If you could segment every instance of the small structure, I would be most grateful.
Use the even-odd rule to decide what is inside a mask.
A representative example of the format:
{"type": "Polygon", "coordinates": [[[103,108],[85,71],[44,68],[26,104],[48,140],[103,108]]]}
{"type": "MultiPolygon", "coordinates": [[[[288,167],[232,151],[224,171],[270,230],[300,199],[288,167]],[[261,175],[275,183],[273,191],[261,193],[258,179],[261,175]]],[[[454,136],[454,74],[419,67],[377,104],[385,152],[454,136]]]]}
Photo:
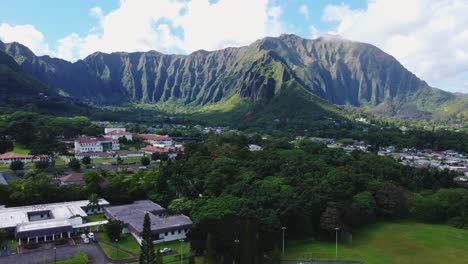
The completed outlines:
{"type": "MultiPolygon", "coordinates": [[[[8,232],[14,232],[15,236],[18,240],[19,246],[23,242],[27,242],[52,241],[56,239],[66,237],[70,238],[71,234],[75,232],[81,232],[84,224],[86,224],[88,215],[102,212],[102,209],[110,205],[105,199],[98,200],[99,208],[89,209],[90,202],[87,200],[59,203],[45,204],[5,208],[7,207],[0,207],[0,230],[4,230],[8,232]]],[[[95,223],[88,223],[87,227],[94,224],[95,223]]],[[[105,224],[104,222],[99,224],[105,224]]]]}
{"type": "Polygon", "coordinates": [[[108,134],[115,131],[121,131],[126,132],[126,128],[118,127],[107,127],[109,128],[104,128],[104,133],[107,134],[108,134]]]}
{"type": "Polygon", "coordinates": [[[60,185],[67,185],[74,184],[83,185],[85,184],[84,175],[83,173],[71,173],[71,174],[58,178],[60,185]]]}
{"type": "Polygon", "coordinates": [[[21,161],[25,163],[30,162],[45,161],[49,161],[50,157],[46,155],[35,155],[21,154],[10,152],[6,152],[8,153],[1,154],[0,157],[0,163],[9,164],[14,161],[21,161]]]}
{"type": "Polygon", "coordinates": [[[172,138],[167,135],[147,134],[141,134],[137,136],[141,138],[144,140],[144,141],[154,146],[157,146],[170,147],[173,145],[173,141],[172,138]]]}
{"type": "Polygon", "coordinates": [[[107,218],[119,220],[123,222],[125,227],[123,231],[125,233],[131,233],[141,245],[142,239],[143,225],[145,213],[149,213],[151,224],[151,229],[153,237],[153,243],[157,243],[185,239],[187,234],[192,226],[192,222],[189,217],[182,215],[164,216],[165,208],[149,200],[144,200],[140,201],[136,201],[132,204],[106,207],[103,211],[107,218]]]}
{"type": "Polygon", "coordinates": [[[251,151],[252,152],[264,150],[262,149],[264,148],[258,145],[253,144],[249,144],[248,148],[250,152],[251,151]]]}

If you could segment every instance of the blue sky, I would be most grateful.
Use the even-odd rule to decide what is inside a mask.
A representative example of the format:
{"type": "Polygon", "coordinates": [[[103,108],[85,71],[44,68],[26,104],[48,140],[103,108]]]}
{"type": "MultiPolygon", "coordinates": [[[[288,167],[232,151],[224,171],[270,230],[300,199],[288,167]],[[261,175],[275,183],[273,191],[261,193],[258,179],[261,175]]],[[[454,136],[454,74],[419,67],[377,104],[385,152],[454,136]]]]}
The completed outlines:
{"type": "Polygon", "coordinates": [[[199,49],[213,50],[231,46],[246,45],[264,36],[276,36],[283,33],[293,33],[306,38],[313,38],[325,34],[336,34],[348,39],[370,43],[377,46],[398,59],[404,66],[434,86],[451,91],[468,92],[468,15],[468,1],[454,0],[249,0],[86,0],[73,1],[53,0],[16,0],[0,2],[0,40],[7,42],[18,41],[28,46],[37,54],[58,57],[73,61],[83,58],[95,51],[111,52],[118,51],[144,51],[152,49],[167,53],[189,53],[199,49]]]}

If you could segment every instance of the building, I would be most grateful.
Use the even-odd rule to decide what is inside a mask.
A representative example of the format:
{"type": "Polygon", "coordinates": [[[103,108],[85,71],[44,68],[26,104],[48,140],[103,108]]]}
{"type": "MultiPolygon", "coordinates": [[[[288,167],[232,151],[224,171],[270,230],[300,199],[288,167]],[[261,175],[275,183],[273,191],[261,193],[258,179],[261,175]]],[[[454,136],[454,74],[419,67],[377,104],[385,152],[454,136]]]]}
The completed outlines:
{"type": "Polygon", "coordinates": [[[170,157],[168,158],[173,158],[177,157],[178,153],[179,152],[183,152],[183,147],[167,147],[163,148],[152,146],[147,146],[141,149],[141,151],[145,153],[150,155],[154,153],[166,154],[170,157]]]}
{"type": "Polygon", "coordinates": [[[85,185],[84,174],[82,173],[71,173],[71,174],[58,178],[60,185],[67,185],[74,184],[85,185]]]}
{"type": "Polygon", "coordinates": [[[103,152],[119,150],[120,146],[118,140],[117,140],[110,138],[85,137],[81,137],[83,138],[79,138],[74,141],[75,153],[99,152],[103,152]]]}
{"type": "Polygon", "coordinates": [[[124,224],[124,233],[131,233],[141,245],[144,217],[146,212],[148,212],[151,220],[151,229],[153,237],[153,243],[158,243],[183,239],[185,239],[187,234],[192,226],[192,222],[189,217],[183,215],[165,216],[165,208],[149,200],[144,200],[140,201],[136,201],[132,204],[106,207],[103,211],[107,218],[121,220],[124,224]]]}
{"type": "Polygon", "coordinates": [[[102,209],[110,205],[105,199],[99,199],[99,209],[95,208],[91,210],[89,207],[89,200],[85,200],[69,202],[35,205],[16,207],[0,207],[0,230],[4,230],[7,232],[13,232],[18,241],[19,246],[24,242],[28,243],[32,241],[37,242],[44,242],[62,238],[70,238],[72,234],[81,232],[90,227],[104,224],[108,221],[93,222],[87,223],[88,215],[102,212],[102,209]]]}
{"type": "Polygon", "coordinates": [[[261,146],[253,144],[249,144],[248,147],[249,151],[253,152],[258,151],[264,150],[263,149],[261,146]]]}
{"type": "Polygon", "coordinates": [[[141,138],[144,140],[144,141],[154,146],[161,147],[170,147],[173,145],[173,141],[172,138],[167,135],[163,136],[164,135],[150,134],[141,134],[137,136],[141,138]]]}
{"type": "Polygon", "coordinates": [[[127,139],[128,141],[132,141],[133,137],[132,133],[120,130],[112,130],[111,132],[105,133],[106,137],[113,138],[111,139],[118,140],[123,137],[127,139]]]}
{"type": "Polygon", "coordinates": [[[46,155],[35,155],[21,154],[10,152],[8,152],[0,155],[0,163],[9,164],[13,161],[21,161],[24,163],[42,161],[40,160],[49,161],[50,157],[46,155]]]}
{"type": "Polygon", "coordinates": [[[107,134],[115,131],[119,131],[126,132],[126,128],[116,127],[111,127],[109,128],[104,128],[104,133],[107,134]]]}

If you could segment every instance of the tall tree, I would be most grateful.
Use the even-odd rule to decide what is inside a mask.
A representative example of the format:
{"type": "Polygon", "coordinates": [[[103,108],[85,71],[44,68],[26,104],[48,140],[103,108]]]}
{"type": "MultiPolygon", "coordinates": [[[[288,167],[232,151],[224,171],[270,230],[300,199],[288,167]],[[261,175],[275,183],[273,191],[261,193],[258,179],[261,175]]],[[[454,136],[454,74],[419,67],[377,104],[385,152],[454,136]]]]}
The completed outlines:
{"type": "Polygon", "coordinates": [[[145,213],[143,227],[142,237],[141,250],[140,259],[139,263],[142,264],[152,264],[156,263],[156,258],[154,250],[154,246],[152,242],[152,238],[151,227],[150,217],[148,213],[145,213]]]}
{"type": "Polygon", "coordinates": [[[99,198],[97,194],[96,193],[92,193],[89,197],[88,199],[89,199],[88,209],[93,210],[99,210],[100,208],[99,202],[99,198]]]}
{"type": "Polygon", "coordinates": [[[11,162],[9,168],[16,173],[18,170],[22,170],[24,167],[24,163],[22,161],[16,160],[11,162]]]}
{"type": "Polygon", "coordinates": [[[208,264],[218,264],[216,252],[214,246],[214,239],[212,234],[210,233],[208,233],[206,241],[205,258],[205,263],[208,264]]]}

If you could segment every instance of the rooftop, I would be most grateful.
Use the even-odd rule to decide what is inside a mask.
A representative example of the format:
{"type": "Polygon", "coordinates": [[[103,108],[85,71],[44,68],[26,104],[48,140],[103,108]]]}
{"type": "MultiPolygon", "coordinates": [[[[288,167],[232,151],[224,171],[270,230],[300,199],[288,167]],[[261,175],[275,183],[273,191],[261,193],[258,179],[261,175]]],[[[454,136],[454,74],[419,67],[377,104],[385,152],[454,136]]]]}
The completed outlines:
{"type": "Polygon", "coordinates": [[[139,137],[144,139],[147,140],[171,140],[171,138],[167,135],[148,134],[140,134],[139,137]]]}
{"type": "Polygon", "coordinates": [[[149,200],[144,200],[142,201],[137,201],[132,204],[116,206],[113,206],[105,208],[105,212],[107,216],[117,219],[128,225],[130,229],[139,234],[142,232],[143,226],[144,216],[146,212],[150,212],[151,228],[152,232],[165,232],[168,230],[182,229],[191,227],[192,223],[189,217],[184,215],[166,216],[158,216],[154,214],[164,213],[165,209],[159,205],[149,200]]]}
{"type": "Polygon", "coordinates": [[[83,182],[84,180],[84,174],[82,173],[72,173],[70,174],[59,178],[59,181],[67,183],[76,182],[83,182]]]}
{"type": "Polygon", "coordinates": [[[126,131],[118,130],[115,130],[111,131],[105,134],[108,135],[131,135],[132,133],[126,131]]]}
{"type": "Polygon", "coordinates": [[[100,137],[83,137],[75,139],[75,142],[82,143],[90,143],[107,142],[114,141],[114,140],[110,138],[100,137]]]}
{"type": "MultiPolygon", "coordinates": [[[[54,219],[46,220],[49,222],[53,220],[66,219],[78,215],[86,218],[87,214],[83,211],[82,207],[86,207],[89,203],[89,200],[80,200],[82,201],[77,201],[58,203],[44,204],[34,205],[15,207],[10,207],[0,208],[0,229],[11,227],[14,227],[19,224],[30,222],[29,220],[28,213],[46,211],[50,211],[51,215],[54,219]]],[[[99,204],[102,206],[106,206],[110,204],[104,199],[100,199],[99,204]]]]}

